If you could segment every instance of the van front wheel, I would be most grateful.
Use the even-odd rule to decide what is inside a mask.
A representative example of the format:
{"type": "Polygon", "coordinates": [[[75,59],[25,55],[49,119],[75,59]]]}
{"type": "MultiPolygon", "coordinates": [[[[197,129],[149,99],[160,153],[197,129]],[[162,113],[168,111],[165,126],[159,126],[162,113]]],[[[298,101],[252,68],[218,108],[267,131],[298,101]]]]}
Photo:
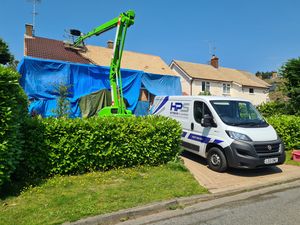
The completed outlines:
{"type": "Polygon", "coordinates": [[[227,163],[226,158],[224,154],[220,149],[216,147],[213,147],[208,151],[207,158],[209,168],[215,171],[220,172],[224,172],[227,168],[227,163]]]}

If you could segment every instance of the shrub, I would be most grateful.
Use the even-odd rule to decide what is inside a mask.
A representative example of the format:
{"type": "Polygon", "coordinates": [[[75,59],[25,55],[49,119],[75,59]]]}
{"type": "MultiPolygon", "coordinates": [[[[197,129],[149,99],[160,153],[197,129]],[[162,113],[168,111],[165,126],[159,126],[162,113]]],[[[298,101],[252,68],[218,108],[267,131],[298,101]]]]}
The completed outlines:
{"type": "Polygon", "coordinates": [[[9,181],[11,175],[14,171],[19,161],[22,147],[22,141],[21,128],[24,118],[26,117],[27,111],[26,107],[27,103],[27,98],[25,94],[19,84],[18,81],[20,75],[16,72],[6,67],[0,66],[0,134],[0,186],[2,186],[4,182],[9,181]]]}
{"type": "Polygon", "coordinates": [[[280,137],[283,141],[287,150],[300,147],[300,117],[298,116],[286,115],[283,115],[279,116],[273,116],[268,118],[267,120],[275,129],[280,137]]]}
{"type": "Polygon", "coordinates": [[[212,94],[208,91],[202,91],[201,93],[200,91],[198,95],[210,96],[212,94]]]}
{"type": "Polygon", "coordinates": [[[45,132],[46,128],[42,120],[37,118],[27,118],[24,122],[22,129],[23,136],[24,142],[22,150],[21,159],[14,175],[14,179],[20,180],[24,180],[28,181],[35,178],[44,178],[46,173],[47,175],[50,168],[49,167],[49,148],[46,144],[47,142],[45,132]]]}
{"type": "Polygon", "coordinates": [[[132,167],[138,165],[155,165],[162,164],[174,159],[179,155],[181,130],[180,124],[174,120],[168,118],[148,116],[149,117],[113,118],[109,117],[105,118],[74,119],[60,118],[35,119],[31,122],[27,122],[27,126],[24,130],[26,139],[23,154],[24,156],[19,169],[18,173],[32,178],[57,174],[76,174],[98,170],[107,170],[115,168],[128,167],[132,167]]]}
{"type": "Polygon", "coordinates": [[[270,102],[261,104],[259,107],[258,105],[258,109],[263,116],[268,117],[275,115],[289,114],[290,111],[288,103],[277,101],[272,101],[270,102]]]}

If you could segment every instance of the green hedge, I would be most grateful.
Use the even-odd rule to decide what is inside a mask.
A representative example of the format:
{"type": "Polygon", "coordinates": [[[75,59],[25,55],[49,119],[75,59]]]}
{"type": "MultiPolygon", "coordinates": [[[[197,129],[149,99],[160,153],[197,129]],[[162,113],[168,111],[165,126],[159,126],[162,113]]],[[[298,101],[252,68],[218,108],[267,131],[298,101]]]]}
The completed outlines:
{"type": "Polygon", "coordinates": [[[56,174],[76,174],[98,170],[108,170],[113,168],[128,167],[139,165],[156,165],[165,163],[173,159],[179,155],[181,130],[180,124],[174,120],[163,117],[157,117],[150,116],[146,117],[118,118],[100,118],[78,119],[55,118],[43,119],[31,119],[27,121],[27,126],[24,127],[25,139],[25,147],[23,150],[23,159],[20,167],[18,171],[18,176],[29,177],[39,177],[50,176],[56,174]]]}
{"type": "Polygon", "coordinates": [[[0,186],[2,186],[4,182],[9,181],[11,175],[14,171],[19,162],[22,146],[22,137],[21,128],[24,118],[26,118],[27,111],[26,107],[27,103],[26,96],[23,91],[18,82],[20,75],[16,72],[6,67],[0,66],[0,186]]]}
{"type": "Polygon", "coordinates": [[[290,112],[290,111],[288,103],[284,102],[274,101],[269,101],[271,102],[264,103],[258,106],[258,109],[259,111],[263,116],[268,117],[278,115],[289,114],[290,112]]]}
{"type": "Polygon", "coordinates": [[[299,116],[285,115],[281,115],[279,116],[274,116],[267,118],[267,120],[275,129],[280,137],[284,142],[286,150],[290,150],[296,148],[300,148],[300,118],[299,116]]]}

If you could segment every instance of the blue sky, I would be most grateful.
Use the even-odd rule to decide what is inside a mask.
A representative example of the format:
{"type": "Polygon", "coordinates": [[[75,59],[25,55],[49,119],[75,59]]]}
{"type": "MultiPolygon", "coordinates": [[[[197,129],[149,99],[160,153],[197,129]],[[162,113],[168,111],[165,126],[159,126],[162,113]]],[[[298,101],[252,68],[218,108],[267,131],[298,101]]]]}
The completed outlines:
{"type": "MultiPolygon", "coordinates": [[[[135,24],[129,28],[125,46],[126,50],[158,55],[168,64],[174,59],[199,63],[207,63],[210,58],[210,48],[216,47],[215,53],[220,59],[220,66],[246,70],[251,72],[276,70],[289,59],[300,56],[300,0],[184,0],[86,0],[82,1],[70,0],[43,0],[37,5],[36,30],[36,36],[60,40],[66,40],[64,29],[76,28],[86,32],[119,15],[119,13],[131,9],[135,10],[136,14],[135,24]]],[[[24,47],[23,41],[26,23],[32,23],[32,4],[27,0],[1,0],[0,9],[0,18],[1,24],[0,35],[8,44],[12,52],[19,61],[23,57],[24,47]]],[[[91,38],[86,43],[93,45],[105,46],[108,39],[114,39],[114,31],[110,31],[100,36],[91,38]]]]}

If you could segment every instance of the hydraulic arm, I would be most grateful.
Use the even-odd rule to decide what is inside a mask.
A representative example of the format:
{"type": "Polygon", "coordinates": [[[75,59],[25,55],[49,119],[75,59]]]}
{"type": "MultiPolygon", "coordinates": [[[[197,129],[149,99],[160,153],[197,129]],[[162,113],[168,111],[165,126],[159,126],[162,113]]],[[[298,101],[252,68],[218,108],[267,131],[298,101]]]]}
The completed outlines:
{"type": "Polygon", "coordinates": [[[111,89],[112,105],[104,108],[99,112],[99,116],[108,116],[112,115],[119,116],[128,116],[133,115],[131,111],[126,109],[123,98],[121,71],[120,71],[122,55],[126,36],[127,28],[134,24],[134,19],[135,15],[134,11],[130,10],[120,14],[119,17],[113,19],[101,25],[84,35],[82,35],[76,39],[73,45],[75,47],[79,47],[84,45],[84,40],[88,38],[96,35],[97,36],[116,27],[116,33],[113,50],[113,53],[110,66],[110,83],[111,89]]]}

